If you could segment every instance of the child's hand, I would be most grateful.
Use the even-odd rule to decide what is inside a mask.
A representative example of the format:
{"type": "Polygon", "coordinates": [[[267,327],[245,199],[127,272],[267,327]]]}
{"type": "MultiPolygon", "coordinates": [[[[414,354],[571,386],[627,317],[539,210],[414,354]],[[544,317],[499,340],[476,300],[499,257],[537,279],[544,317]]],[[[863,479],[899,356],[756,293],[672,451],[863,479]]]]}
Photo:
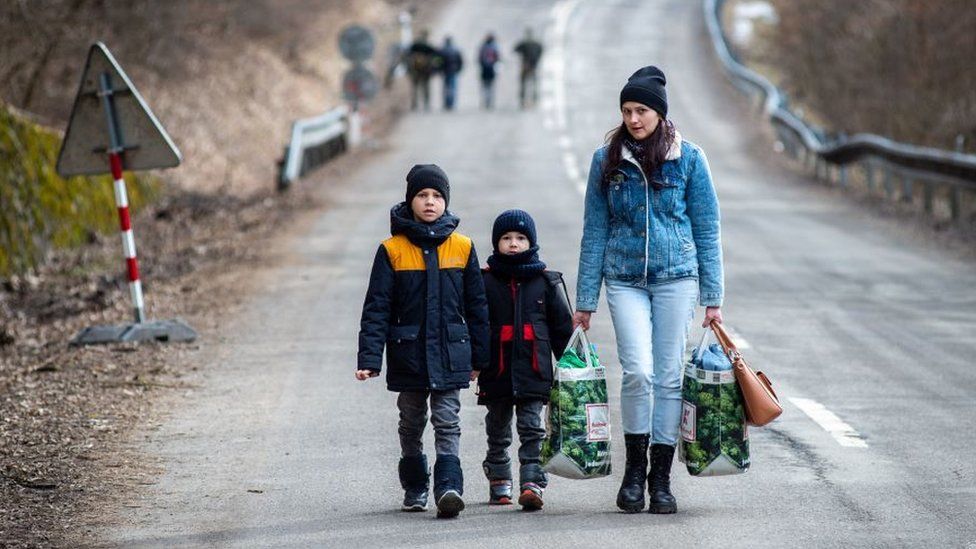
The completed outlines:
{"type": "Polygon", "coordinates": [[[470,381],[475,381],[479,378],[480,371],[476,370],[472,370],[470,373],[470,381]]]}
{"type": "Polygon", "coordinates": [[[371,370],[365,369],[367,370],[357,370],[355,374],[356,379],[363,381],[369,379],[369,378],[379,376],[378,372],[371,370]]]}

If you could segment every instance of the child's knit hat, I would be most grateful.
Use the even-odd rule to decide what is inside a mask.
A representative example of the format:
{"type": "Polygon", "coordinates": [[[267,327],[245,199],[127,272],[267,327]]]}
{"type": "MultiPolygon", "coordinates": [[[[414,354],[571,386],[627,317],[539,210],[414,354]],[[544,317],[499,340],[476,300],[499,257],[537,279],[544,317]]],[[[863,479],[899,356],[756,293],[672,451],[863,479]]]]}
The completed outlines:
{"type": "Polygon", "coordinates": [[[494,222],[492,232],[492,244],[495,251],[498,251],[498,243],[501,237],[507,232],[514,231],[524,234],[529,240],[530,247],[536,246],[536,241],[537,237],[535,224],[533,219],[527,212],[517,209],[512,209],[503,212],[498,216],[494,222]]]}
{"type": "Polygon", "coordinates": [[[449,205],[450,193],[450,188],[448,178],[446,174],[440,167],[435,164],[418,164],[413,166],[406,176],[407,185],[406,196],[406,201],[409,206],[413,198],[422,190],[426,188],[434,189],[441,193],[445,200],[445,206],[449,205]]]}

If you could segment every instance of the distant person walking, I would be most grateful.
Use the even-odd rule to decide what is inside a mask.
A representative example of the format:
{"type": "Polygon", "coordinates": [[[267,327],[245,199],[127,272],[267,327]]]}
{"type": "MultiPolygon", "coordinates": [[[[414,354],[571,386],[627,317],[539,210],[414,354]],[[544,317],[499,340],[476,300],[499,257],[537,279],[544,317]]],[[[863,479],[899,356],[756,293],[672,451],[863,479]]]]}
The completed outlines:
{"type": "Polygon", "coordinates": [[[453,44],[452,37],[447,36],[440,52],[441,64],[441,69],[444,82],[443,93],[444,110],[453,110],[456,104],[457,88],[457,82],[458,76],[463,67],[463,59],[461,53],[453,44]]]}
{"type": "Polygon", "coordinates": [[[644,490],[646,481],[652,513],[675,513],[678,507],[670,489],[670,474],[682,412],[681,393],[683,353],[696,302],[705,308],[703,326],[722,321],[723,277],[719,206],[705,154],[697,145],[684,140],[667,116],[668,106],[665,74],[655,66],[645,67],[634,73],[620,92],[621,124],[609,134],[608,142],[594,152],[586,189],[574,324],[588,329],[604,280],[623,373],[620,401],[626,448],[626,467],[616,505],[629,514],[645,508],[644,490]],[[650,443],[650,474],[647,468],[650,443]]]}
{"type": "Polygon", "coordinates": [[[440,56],[439,51],[428,43],[428,31],[424,30],[419,33],[418,37],[407,50],[405,57],[406,65],[411,84],[411,110],[417,110],[422,102],[424,110],[430,110],[430,79],[440,66],[440,56]]]}
{"type": "Polygon", "coordinates": [[[531,28],[526,28],[524,39],[516,45],[514,51],[520,56],[521,60],[519,93],[520,107],[524,109],[530,106],[534,106],[538,101],[538,68],[543,52],[543,47],[541,43],[534,39],[531,28]]]}
{"type": "Polygon", "coordinates": [[[494,82],[497,74],[496,70],[496,66],[501,60],[500,53],[493,34],[489,33],[484,40],[479,50],[478,58],[481,70],[482,96],[482,104],[483,108],[489,110],[494,108],[494,82]]]}

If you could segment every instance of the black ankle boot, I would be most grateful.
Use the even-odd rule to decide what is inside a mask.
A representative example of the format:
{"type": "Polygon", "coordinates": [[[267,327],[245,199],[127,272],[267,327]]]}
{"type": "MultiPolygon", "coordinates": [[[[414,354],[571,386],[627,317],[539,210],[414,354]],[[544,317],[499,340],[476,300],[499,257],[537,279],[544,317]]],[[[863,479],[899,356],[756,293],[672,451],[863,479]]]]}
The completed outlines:
{"type": "Polygon", "coordinates": [[[626,513],[634,513],[642,511],[645,505],[644,486],[647,476],[647,470],[648,464],[647,457],[649,438],[649,434],[625,434],[626,452],[626,467],[623,480],[617,496],[617,506],[626,513]]]}
{"type": "Polygon", "coordinates": [[[675,448],[676,447],[664,444],[652,444],[650,453],[651,461],[650,473],[647,480],[650,498],[649,513],[668,514],[675,513],[677,509],[676,501],[670,490],[670,474],[675,448]]]}
{"type": "Polygon", "coordinates": [[[428,502],[429,471],[426,456],[420,455],[401,458],[398,466],[401,485],[404,490],[404,498],[402,506],[403,511],[411,512],[426,511],[428,502]]]}

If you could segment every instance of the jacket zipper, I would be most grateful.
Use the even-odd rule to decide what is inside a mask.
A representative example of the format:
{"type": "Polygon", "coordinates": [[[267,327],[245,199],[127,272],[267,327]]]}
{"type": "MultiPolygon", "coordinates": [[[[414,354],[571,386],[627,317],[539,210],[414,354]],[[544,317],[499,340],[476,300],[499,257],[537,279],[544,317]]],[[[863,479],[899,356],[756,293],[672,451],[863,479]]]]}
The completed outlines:
{"type": "MultiPolygon", "coordinates": [[[[516,283],[514,276],[510,282],[513,299],[513,335],[512,354],[511,361],[515,365],[520,344],[523,338],[521,323],[520,290],[520,283],[516,283]]],[[[516,385],[516,378],[513,367],[510,375],[512,382],[512,391],[513,397],[518,396],[518,391],[516,385]]]]}

